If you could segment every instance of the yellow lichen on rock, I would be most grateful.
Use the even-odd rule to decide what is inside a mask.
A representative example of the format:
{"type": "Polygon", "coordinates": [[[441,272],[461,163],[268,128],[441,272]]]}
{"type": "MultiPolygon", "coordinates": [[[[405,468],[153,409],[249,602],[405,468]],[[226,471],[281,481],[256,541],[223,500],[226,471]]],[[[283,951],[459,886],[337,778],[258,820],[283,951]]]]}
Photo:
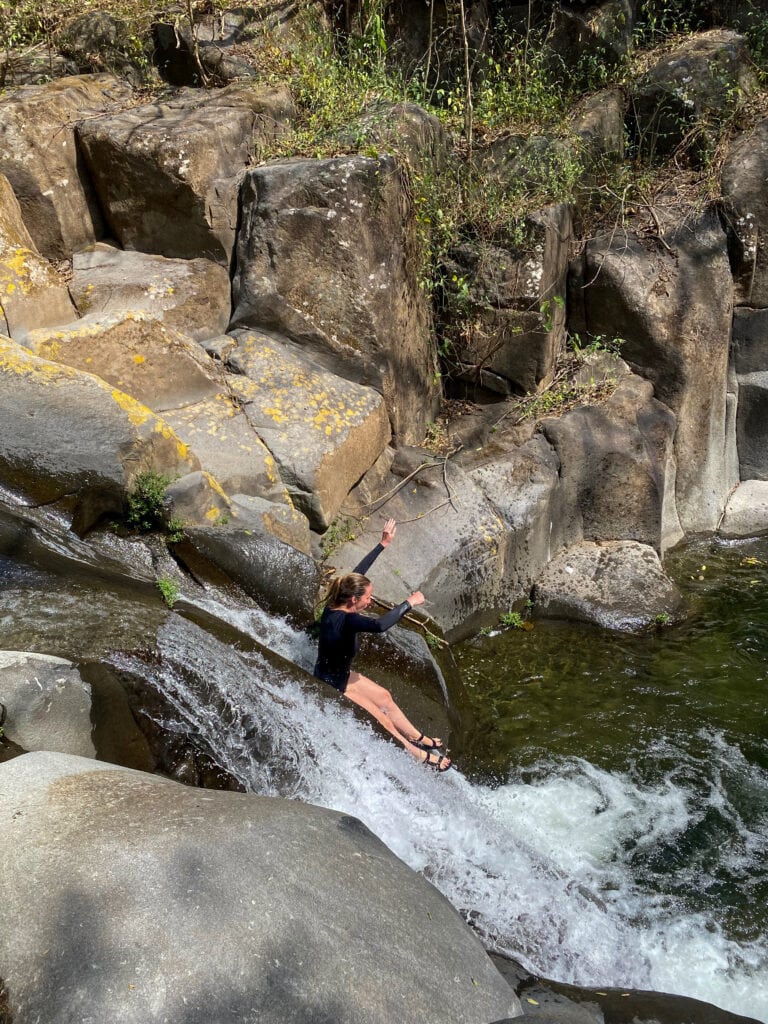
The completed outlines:
{"type": "Polygon", "coordinates": [[[154,414],[145,406],[124,392],[114,388],[111,393],[114,401],[128,414],[131,423],[136,426],[140,426],[146,423],[154,414]]]}
{"type": "Polygon", "coordinates": [[[8,338],[0,336],[0,370],[20,376],[35,377],[48,381],[65,380],[69,381],[78,376],[78,372],[69,367],[39,358],[17,343],[8,338]]]}

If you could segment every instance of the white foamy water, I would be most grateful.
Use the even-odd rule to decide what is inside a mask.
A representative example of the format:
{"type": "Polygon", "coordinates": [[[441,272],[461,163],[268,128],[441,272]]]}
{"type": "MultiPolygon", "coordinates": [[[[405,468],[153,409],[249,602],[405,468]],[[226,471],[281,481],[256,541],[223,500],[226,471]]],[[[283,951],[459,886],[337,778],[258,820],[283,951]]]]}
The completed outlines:
{"type": "MultiPolygon", "coordinates": [[[[203,739],[218,761],[254,793],[298,799],[357,816],[404,861],[431,880],[480,933],[489,947],[509,953],[537,974],[580,985],[643,988],[691,996],[768,1022],[768,942],[738,942],[724,934],[711,915],[691,909],[678,897],[644,887],[633,866],[642,855],[677,840],[709,801],[744,831],[738,850],[730,849],[734,870],[743,871],[751,858],[765,856],[768,832],[741,824],[724,787],[719,783],[718,766],[743,773],[745,785],[766,787],[768,781],[721,738],[712,738],[714,768],[708,793],[693,793],[671,777],[649,787],[577,760],[540,766],[533,781],[514,780],[495,788],[473,784],[455,771],[440,776],[426,770],[335,701],[327,701],[276,670],[259,654],[238,655],[187,623],[176,623],[166,640],[157,683],[176,707],[177,722],[164,724],[203,739]]],[[[249,612],[235,623],[297,662],[311,664],[312,645],[286,623],[249,612]]],[[[139,672],[147,670],[131,658],[121,663],[139,672]]]]}

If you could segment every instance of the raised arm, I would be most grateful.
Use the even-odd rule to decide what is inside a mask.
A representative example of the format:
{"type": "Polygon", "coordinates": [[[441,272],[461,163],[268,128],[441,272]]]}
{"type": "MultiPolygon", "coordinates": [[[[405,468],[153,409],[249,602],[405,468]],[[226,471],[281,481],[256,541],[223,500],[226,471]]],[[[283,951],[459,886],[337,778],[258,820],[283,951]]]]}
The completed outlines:
{"type": "Polygon", "coordinates": [[[379,544],[366,555],[356,567],[351,571],[365,575],[380,554],[391,542],[394,538],[397,529],[395,519],[389,518],[386,522],[382,534],[382,538],[379,544]]]}

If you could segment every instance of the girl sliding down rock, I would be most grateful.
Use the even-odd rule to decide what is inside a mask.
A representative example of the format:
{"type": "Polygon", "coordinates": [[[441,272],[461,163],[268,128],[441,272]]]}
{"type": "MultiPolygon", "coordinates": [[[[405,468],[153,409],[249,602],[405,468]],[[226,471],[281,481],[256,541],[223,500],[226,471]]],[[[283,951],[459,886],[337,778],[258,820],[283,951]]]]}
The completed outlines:
{"type": "Polygon", "coordinates": [[[447,770],[451,765],[450,758],[437,752],[443,745],[441,739],[424,736],[406,717],[387,690],[372,680],[350,668],[358,646],[358,634],[362,632],[381,633],[395,625],[411,608],[424,602],[424,595],[419,591],[412,593],[407,600],[380,617],[374,618],[360,614],[371,604],[373,590],[371,582],[364,574],[395,537],[396,521],[390,518],[385,524],[381,541],[349,574],[335,579],[330,586],[320,624],[318,656],[313,675],[326,682],[371,714],[383,727],[417,759],[440,772],[447,770]]]}

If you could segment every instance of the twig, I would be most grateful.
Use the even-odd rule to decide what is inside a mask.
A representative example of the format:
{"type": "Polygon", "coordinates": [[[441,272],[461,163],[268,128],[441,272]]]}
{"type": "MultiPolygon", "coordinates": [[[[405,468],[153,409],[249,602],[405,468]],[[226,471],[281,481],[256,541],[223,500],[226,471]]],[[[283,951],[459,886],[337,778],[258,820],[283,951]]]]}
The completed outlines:
{"type": "MultiPolygon", "coordinates": [[[[406,621],[420,628],[432,638],[434,642],[443,647],[447,648],[450,646],[447,641],[431,631],[423,621],[410,613],[407,613],[403,616],[401,621],[406,621]]],[[[381,608],[391,610],[396,606],[379,598],[375,598],[372,603],[381,608]]]]}
{"type": "Polygon", "coordinates": [[[654,207],[645,196],[643,193],[639,193],[642,201],[650,213],[656,225],[659,240],[669,253],[674,253],[674,251],[666,241],[663,236],[663,230],[660,222],[654,207]]]}

